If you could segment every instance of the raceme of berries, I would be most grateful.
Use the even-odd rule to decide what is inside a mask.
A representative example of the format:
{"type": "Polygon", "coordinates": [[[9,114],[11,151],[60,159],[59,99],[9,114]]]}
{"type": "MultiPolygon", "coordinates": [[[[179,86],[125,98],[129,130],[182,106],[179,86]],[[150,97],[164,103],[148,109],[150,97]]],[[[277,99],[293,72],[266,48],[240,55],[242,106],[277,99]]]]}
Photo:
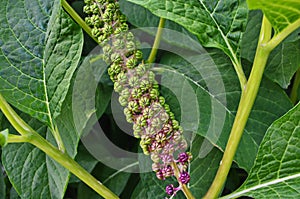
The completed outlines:
{"type": "MultiPolygon", "coordinates": [[[[183,131],[170,109],[169,105],[166,104],[164,97],[160,96],[158,83],[155,79],[155,74],[149,70],[152,65],[142,62],[143,55],[141,51],[137,49],[138,44],[135,40],[134,35],[128,31],[128,26],[126,22],[126,17],[120,12],[118,2],[114,0],[85,0],[84,12],[89,15],[85,20],[88,25],[92,28],[91,33],[98,41],[102,47],[103,53],[103,58],[110,66],[108,70],[109,75],[114,84],[114,89],[119,95],[119,103],[124,107],[124,114],[128,122],[133,124],[133,135],[140,140],[140,145],[146,155],[150,155],[153,162],[152,168],[156,173],[157,178],[163,180],[170,176],[174,176],[175,169],[179,169],[180,173],[178,177],[180,184],[186,184],[190,181],[190,177],[187,171],[188,165],[192,157],[190,153],[184,152],[187,148],[187,144],[183,136],[183,131]],[[175,152],[179,153],[178,157],[174,157],[175,152]],[[172,168],[175,164],[177,168],[172,168]]],[[[165,192],[169,195],[175,195],[178,190],[180,190],[181,185],[177,189],[172,185],[168,185],[165,192]]]]}

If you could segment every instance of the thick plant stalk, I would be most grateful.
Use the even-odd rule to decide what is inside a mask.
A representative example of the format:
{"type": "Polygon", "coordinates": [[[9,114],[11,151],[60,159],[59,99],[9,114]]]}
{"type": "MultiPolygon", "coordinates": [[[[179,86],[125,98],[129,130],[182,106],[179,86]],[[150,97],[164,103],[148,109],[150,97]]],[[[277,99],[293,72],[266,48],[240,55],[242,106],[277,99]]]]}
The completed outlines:
{"type": "Polygon", "coordinates": [[[233,125],[227,145],[219,168],[216,175],[214,180],[210,188],[204,197],[204,199],[214,199],[218,197],[221,192],[232,164],[234,156],[238,147],[241,138],[248,118],[257,95],[259,88],[260,84],[267,61],[269,55],[271,50],[265,46],[270,39],[271,35],[272,27],[268,20],[264,16],[263,20],[259,39],[256,53],[251,73],[248,81],[245,88],[244,92],[242,94],[238,109],[233,125]]]}
{"type": "Polygon", "coordinates": [[[0,93],[0,109],[12,125],[20,134],[19,136],[9,134],[8,139],[8,143],[16,143],[25,142],[30,143],[46,153],[50,157],[57,162],[67,169],[85,183],[93,189],[99,194],[105,198],[114,199],[118,199],[119,197],[113,193],[106,187],[83,168],[67,154],[62,152],[51,144],[30,127],[27,123],[22,120],[19,116],[10,106],[2,96],[0,93]]]}

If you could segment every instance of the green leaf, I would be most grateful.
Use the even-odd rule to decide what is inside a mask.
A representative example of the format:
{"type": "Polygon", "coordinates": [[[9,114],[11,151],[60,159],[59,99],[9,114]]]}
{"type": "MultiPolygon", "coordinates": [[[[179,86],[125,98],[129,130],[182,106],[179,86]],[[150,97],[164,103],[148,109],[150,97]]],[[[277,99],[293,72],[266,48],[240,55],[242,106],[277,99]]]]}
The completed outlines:
{"type": "Polygon", "coordinates": [[[261,27],[262,17],[263,16],[262,12],[258,10],[254,10],[249,12],[248,20],[245,32],[242,39],[241,46],[241,57],[246,59],[251,62],[255,61],[254,60],[255,55],[258,42],[259,35],[261,27]]]}
{"type": "Polygon", "coordinates": [[[83,42],[81,28],[75,23],[70,18],[62,9],[59,0],[48,0],[41,2],[37,1],[19,0],[4,0],[0,9],[0,22],[1,26],[0,33],[0,91],[7,101],[22,111],[43,122],[54,129],[54,119],[60,114],[62,104],[69,88],[71,79],[79,61],[83,42]]]}
{"type": "Polygon", "coordinates": [[[299,147],[300,139],[300,104],[297,105],[282,117],[273,123],[268,130],[261,144],[253,167],[246,181],[241,188],[234,193],[223,198],[235,198],[239,196],[246,196],[258,198],[297,198],[300,194],[300,145],[299,147]]]}
{"type": "Polygon", "coordinates": [[[277,34],[286,28],[290,25],[294,23],[300,23],[300,1],[290,0],[259,0],[261,1],[253,0],[247,0],[248,5],[250,9],[261,9],[268,19],[272,25],[274,29],[276,34],[277,34]]]}
{"type": "Polygon", "coordinates": [[[299,58],[300,51],[300,47],[299,43],[300,41],[299,39],[295,41],[286,41],[282,43],[276,48],[272,52],[268,61],[268,64],[266,68],[265,73],[268,77],[285,89],[289,86],[294,75],[300,66],[300,56],[299,58]]]}
{"type": "MultiPolygon", "coordinates": [[[[0,172],[0,199],[6,199],[6,185],[4,179],[3,172],[0,172]]],[[[0,168],[2,168],[1,162],[0,164],[0,168]]]]}
{"type": "Polygon", "coordinates": [[[8,133],[9,135],[8,129],[4,129],[6,130],[0,131],[0,146],[3,147],[7,145],[8,133]]]}
{"type": "Polygon", "coordinates": [[[173,21],[181,25],[192,33],[196,35],[204,47],[215,47],[222,50],[235,62],[237,62],[239,55],[239,47],[241,40],[243,31],[245,30],[247,18],[247,8],[244,0],[233,1],[231,0],[221,0],[217,2],[208,0],[175,0],[177,1],[171,0],[127,0],[142,6],[150,10],[153,14],[173,21]]]}
{"type": "MultiPolygon", "coordinates": [[[[297,70],[300,66],[300,60],[298,55],[300,54],[300,48],[299,41],[300,39],[298,33],[300,29],[299,29],[290,35],[271,52],[265,71],[265,75],[273,81],[279,84],[282,88],[286,89],[289,85],[293,76],[297,70]]],[[[242,40],[241,47],[241,52],[242,57],[247,59],[248,61],[253,62],[255,54],[261,25],[262,17],[262,13],[259,11],[250,11],[249,18],[246,30],[242,40]]]]}
{"type": "MultiPolygon", "coordinates": [[[[35,147],[27,143],[19,144],[14,144],[12,143],[3,148],[2,159],[4,167],[11,182],[18,193],[23,199],[32,198],[63,198],[69,179],[69,171],[64,168],[46,155],[46,154],[35,147]]],[[[73,119],[72,106],[72,89],[70,89],[63,104],[61,113],[57,118],[57,126],[65,146],[67,153],[74,158],[77,152],[77,147],[79,140],[80,133],[76,131],[73,119]]],[[[42,135],[46,137],[48,141],[55,145],[56,143],[49,128],[35,119],[25,114],[19,115],[34,129],[38,131],[42,135]]],[[[10,126],[9,128],[11,132],[18,133],[10,126]]]]}
{"type": "MultiPolygon", "coordinates": [[[[87,150],[84,146],[85,145],[79,144],[78,148],[78,152],[75,158],[75,161],[79,164],[86,170],[89,172],[93,172],[92,171],[98,162],[87,150]]],[[[81,181],[76,177],[77,176],[71,175],[71,176],[69,182],[70,183],[77,183],[81,181]]]]}
{"type": "MultiPolygon", "coordinates": [[[[183,124],[183,129],[195,132],[205,137],[217,146],[220,149],[224,151],[237,108],[240,94],[241,94],[237,78],[229,60],[224,54],[217,50],[213,50],[208,54],[204,54],[195,56],[191,55],[181,55],[185,60],[179,56],[171,55],[166,55],[162,57],[161,62],[164,66],[158,70],[164,71],[161,80],[161,84],[168,87],[176,96],[181,106],[187,106],[184,108],[180,107],[182,111],[180,117],[184,119],[183,124]],[[188,86],[189,84],[194,90],[190,93],[186,93],[188,86]],[[182,82],[179,84],[174,84],[174,82],[182,82]]],[[[249,172],[254,162],[258,148],[266,130],[273,121],[278,118],[291,108],[290,101],[284,92],[275,84],[264,77],[257,98],[247,124],[238,150],[235,159],[239,166],[249,172]]],[[[168,103],[168,98],[166,97],[168,103]]]]}
{"type": "MultiPolygon", "coordinates": [[[[115,170],[110,168],[103,165],[100,165],[96,167],[94,175],[98,179],[107,187],[113,192],[118,195],[120,195],[128,182],[131,173],[127,173],[115,170]]],[[[100,196],[94,191],[81,182],[78,189],[78,198],[100,199],[103,198],[100,196]]]]}

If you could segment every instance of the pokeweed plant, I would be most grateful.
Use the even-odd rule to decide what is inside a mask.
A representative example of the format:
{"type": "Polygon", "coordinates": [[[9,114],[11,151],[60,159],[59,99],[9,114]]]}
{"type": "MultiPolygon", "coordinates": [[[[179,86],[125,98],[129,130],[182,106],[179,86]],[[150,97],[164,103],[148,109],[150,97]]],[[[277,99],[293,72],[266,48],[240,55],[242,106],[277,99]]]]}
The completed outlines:
{"type": "MultiPolygon", "coordinates": [[[[299,98],[300,68],[299,52],[300,2],[289,0],[267,0],[257,1],[227,0],[213,1],[151,0],[147,1],[135,0],[122,1],[108,0],[87,0],[73,2],[74,7],[80,5],[85,14],[84,21],[66,1],[50,0],[43,1],[3,0],[0,15],[1,24],[0,81],[0,113],[2,157],[1,163],[6,173],[0,175],[0,198],[14,198],[14,190],[22,198],[99,198],[76,179],[70,172],[104,198],[163,198],[167,196],[174,198],[234,198],[242,196],[257,198],[284,198],[300,196],[300,145],[300,106],[297,102],[299,98]],[[149,155],[152,161],[152,170],[156,173],[135,175],[109,169],[90,156],[82,147],[78,130],[73,119],[72,99],[76,93],[74,78],[85,53],[81,50],[91,51],[92,47],[87,44],[90,38],[103,48],[99,56],[109,65],[107,72],[113,84],[113,90],[119,94],[118,100],[124,111],[127,122],[132,124],[132,131],[144,154],[149,155]],[[207,51],[220,73],[215,80],[224,82],[225,93],[213,93],[205,84],[205,80],[216,74],[205,73],[207,77],[195,72],[191,64],[182,57],[168,52],[158,51],[160,43],[164,41],[164,26],[195,38],[207,51]],[[180,126],[178,119],[180,115],[174,95],[158,84],[158,78],[154,72],[166,70],[183,78],[168,76],[178,87],[189,83],[195,91],[199,104],[200,124],[190,143],[183,135],[185,129],[180,126]],[[145,58],[146,51],[139,49],[139,43],[130,28],[154,26],[159,24],[149,57],[145,58]],[[214,110],[211,100],[225,111],[225,121],[219,139],[213,139],[216,126],[209,128],[207,122],[214,110]],[[204,142],[211,149],[204,157],[200,153],[204,142]],[[229,100],[225,104],[217,95],[223,95],[229,100]],[[89,35],[84,42],[82,29],[89,35]],[[156,67],[155,61],[169,67],[156,67]],[[11,184],[3,182],[7,177],[11,184]],[[97,180],[91,173],[95,174],[101,181],[97,180]]],[[[112,118],[108,106],[112,90],[102,92],[95,98],[101,101],[97,109],[100,118],[112,118]]],[[[107,129],[109,135],[116,134],[116,125],[112,123],[107,129]]],[[[107,80],[99,89],[103,91],[111,86],[107,80]]],[[[211,67],[204,58],[196,63],[205,62],[200,67],[211,67]]],[[[112,136],[118,143],[124,141],[112,136]]],[[[174,46],[188,51],[184,46],[174,46]]]]}

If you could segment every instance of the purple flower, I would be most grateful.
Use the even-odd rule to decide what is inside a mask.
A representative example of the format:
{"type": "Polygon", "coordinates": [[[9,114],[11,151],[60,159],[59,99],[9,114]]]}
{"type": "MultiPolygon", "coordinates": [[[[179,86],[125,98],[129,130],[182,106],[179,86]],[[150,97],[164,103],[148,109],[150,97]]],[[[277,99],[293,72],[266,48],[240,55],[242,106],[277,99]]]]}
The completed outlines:
{"type": "Polygon", "coordinates": [[[165,177],[169,177],[174,175],[174,173],[173,168],[169,165],[168,165],[162,169],[162,173],[163,172],[165,177]]]}
{"type": "Polygon", "coordinates": [[[174,186],[172,185],[174,184],[169,184],[171,185],[166,186],[166,193],[169,195],[173,195],[175,190],[174,186]]]}
{"type": "Polygon", "coordinates": [[[157,178],[161,180],[165,180],[165,177],[163,172],[160,168],[156,173],[157,178]]]}
{"type": "Polygon", "coordinates": [[[189,155],[187,153],[183,152],[184,153],[180,153],[178,157],[178,161],[181,163],[185,163],[188,162],[189,158],[189,155]]]}
{"type": "Polygon", "coordinates": [[[186,184],[190,181],[190,174],[189,176],[188,172],[185,171],[181,173],[179,179],[181,183],[186,184]]]}

